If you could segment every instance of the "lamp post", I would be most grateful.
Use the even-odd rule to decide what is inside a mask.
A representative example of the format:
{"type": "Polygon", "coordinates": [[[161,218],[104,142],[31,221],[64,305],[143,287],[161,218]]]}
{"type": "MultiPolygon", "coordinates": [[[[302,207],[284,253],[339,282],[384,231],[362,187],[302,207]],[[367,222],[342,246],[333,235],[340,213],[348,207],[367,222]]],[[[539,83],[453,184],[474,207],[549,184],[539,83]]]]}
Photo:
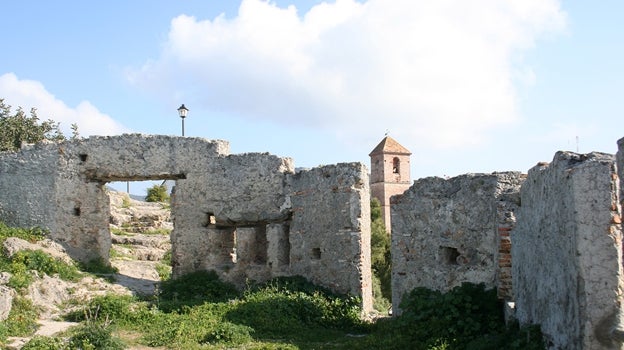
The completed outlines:
{"type": "Polygon", "coordinates": [[[183,103],[177,110],[182,121],[182,136],[184,136],[184,119],[186,118],[188,110],[183,103]]]}

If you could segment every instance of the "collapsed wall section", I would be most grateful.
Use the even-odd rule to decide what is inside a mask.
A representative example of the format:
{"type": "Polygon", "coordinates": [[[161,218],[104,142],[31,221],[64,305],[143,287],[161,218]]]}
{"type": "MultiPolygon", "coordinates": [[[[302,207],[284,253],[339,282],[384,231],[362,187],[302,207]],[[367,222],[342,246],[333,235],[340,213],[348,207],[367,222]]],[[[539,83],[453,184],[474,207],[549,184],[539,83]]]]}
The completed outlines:
{"type": "Polygon", "coordinates": [[[542,330],[551,347],[557,349],[622,349],[622,344],[614,339],[612,332],[618,325],[617,317],[622,300],[621,292],[623,287],[622,268],[622,230],[619,221],[621,213],[617,198],[617,178],[612,155],[599,153],[579,154],[568,152],[557,152],[551,164],[539,164],[529,171],[527,180],[521,190],[522,205],[519,211],[517,225],[512,234],[513,282],[517,318],[521,323],[541,324],[542,330]]]}
{"type": "Polygon", "coordinates": [[[359,163],[342,163],[337,165],[324,166],[296,173],[289,178],[291,188],[292,218],[290,230],[290,261],[292,274],[305,276],[315,283],[325,286],[339,293],[348,293],[362,297],[364,311],[372,311],[372,297],[370,247],[370,197],[368,172],[365,166],[359,163]]]}
{"type": "MultiPolygon", "coordinates": [[[[400,315],[399,306],[403,296],[418,286],[445,292],[465,282],[482,283],[491,288],[509,283],[510,278],[508,270],[511,263],[506,256],[499,256],[501,241],[515,222],[514,212],[519,205],[518,196],[520,186],[524,180],[524,175],[515,172],[488,174],[468,174],[449,179],[433,177],[417,180],[404,194],[392,197],[392,276],[393,310],[400,315]]],[[[503,289],[501,297],[509,297],[503,289]]]]}

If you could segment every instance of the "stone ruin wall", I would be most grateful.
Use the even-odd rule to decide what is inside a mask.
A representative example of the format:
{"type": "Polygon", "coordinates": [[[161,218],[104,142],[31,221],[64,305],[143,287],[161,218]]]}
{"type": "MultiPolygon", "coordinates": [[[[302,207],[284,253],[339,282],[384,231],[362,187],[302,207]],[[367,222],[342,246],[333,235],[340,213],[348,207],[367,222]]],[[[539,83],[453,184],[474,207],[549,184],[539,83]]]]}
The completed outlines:
{"type": "Polygon", "coordinates": [[[522,206],[518,216],[518,224],[512,235],[513,278],[516,306],[516,316],[521,323],[540,323],[551,346],[557,349],[620,349],[624,347],[612,330],[619,327],[618,316],[622,299],[623,282],[622,267],[622,229],[620,219],[621,212],[618,200],[618,180],[613,155],[600,153],[580,154],[568,152],[558,152],[550,164],[541,164],[530,169],[527,180],[521,191],[522,206]]]}
{"type": "Polygon", "coordinates": [[[14,226],[40,226],[48,229],[52,238],[62,244],[73,258],[82,261],[101,259],[108,261],[111,242],[109,229],[110,207],[104,184],[112,181],[177,180],[172,194],[171,209],[175,229],[171,232],[173,276],[204,269],[215,270],[226,280],[242,287],[246,280],[264,281],[276,276],[300,275],[336,291],[362,297],[364,311],[372,309],[370,273],[370,223],[368,177],[366,168],[360,163],[346,163],[312,169],[294,174],[293,160],[263,153],[229,154],[229,144],[225,141],[163,136],[147,136],[135,134],[109,137],[92,137],[83,140],[40,144],[23,148],[19,153],[0,153],[0,219],[14,226]]]}
{"type": "MultiPolygon", "coordinates": [[[[93,137],[85,140],[30,146],[17,153],[0,154],[0,219],[18,226],[46,226],[76,259],[108,258],[110,246],[108,197],[103,186],[108,181],[176,179],[172,202],[175,229],[172,233],[174,275],[202,269],[216,269],[225,279],[241,285],[247,279],[263,280],[276,276],[301,275],[335,290],[362,296],[365,308],[371,309],[369,193],[367,169],[361,164],[340,164],[294,173],[292,160],[261,153],[230,155],[227,142],[178,137],[127,135],[115,137],[93,137]]],[[[446,180],[437,178],[421,179],[402,195],[392,197],[393,306],[396,311],[402,295],[420,285],[444,291],[464,282],[484,283],[498,289],[500,299],[516,301],[516,317],[523,323],[540,323],[552,349],[622,349],[622,257],[621,203],[624,174],[624,139],[620,139],[617,156],[597,153],[583,155],[559,151],[551,164],[540,163],[525,175],[517,173],[469,174],[446,180]]]]}
{"type": "Polygon", "coordinates": [[[434,177],[417,180],[411,188],[402,195],[392,197],[392,248],[393,266],[392,277],[393,311],[400,313],[399,305],[404,295],[416,287],[425,287],[445,292],[465,282],[483,283],[490,288],[498,287],[501,298],[511,298],[511,283],[509,247],[509,232],[515,224],[515,213],[519,204],[519,190],[525,176],[517,172],[488,174],[468,174],[449,179],[434,177]]]}
{"type": "Polygon", "coordinates": [[[557,152],[552,163],[540,163],[525,175],[514,173],[464,175],[446,180],[438,178],[420,179],[402,195],[392,197],[393,309],[400,313],[398,306],[403,295],[419,286],[445,291],[463,282],[484,283],[490,287],[497,287],[500,299],[515,302],[515,317],[523,324],[540,324],[550,349],[624,349],[624,312],[622,308],[623,272],[621,215],[624,174],[624,138],[618,142],[619,150],[616,156],[601,153],[579,154],[568,152],[557,152]],[[470,256],[485,257],[482,264],[471,265],[470,256]]]}

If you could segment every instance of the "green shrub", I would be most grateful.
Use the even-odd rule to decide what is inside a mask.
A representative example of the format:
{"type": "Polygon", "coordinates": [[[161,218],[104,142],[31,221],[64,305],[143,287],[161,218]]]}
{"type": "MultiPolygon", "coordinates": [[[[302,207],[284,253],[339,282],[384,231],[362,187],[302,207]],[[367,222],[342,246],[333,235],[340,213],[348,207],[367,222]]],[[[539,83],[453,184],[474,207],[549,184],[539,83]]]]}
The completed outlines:
{"type": "Polygon", "coordinates": [[[39,241],[45,238],[47,231],[40,228],[35,227],[31,228],[19,228],[9,227],[0,220],[0,242],[9,237],[15,237],[23,239],[32,243],[39,241]]]}
{"type": "Polygon", "coordinates": [[[129,323],[135,321],[134,310],[134,303],[137,301],[134,297],[126,295],[107,294],[103,296],[98,296],[89,301],[87,305],[83,309],[75,311],[67,315],[66,319],[76,322],[84,321],[88,321],[92,323],[105,322],[114,322],[122,324],[129,323]]]}
{"type": "Polygon", "coordinates": [[[166,281],[170,279],[172,273],[172,269],[170,265],[168,265],[161,263],[159,263],[155,265],[155,269],[158,274],[161,281],[166,281]]]}
{"type": "Polygon", "coordinates": [[[416,340],[422,340],[429,345],[441,338],[449,340],[451,346],[458,342],[465,343],[479,337],[501,332],[504,328],[502,307],[498,300],[494,289],[486,291],[483,284],[478,285],[465,283],[444,294],[424,288],[416,288],[403,299],[401,307],[404,311],[401,317],[401,324],[406,332],[416,340]]]}
{"type": "Polygon", "coordinates": [[[68,348],[68,342],[58,337],[53,337],[35,336],[27,342],[20,350],[63,350],[68,348]]]}
{"type": "Polygon", "coordinates": [[[197,271],[179,277],[162,282],[159,295],[160,307],[166,310],[170,310],[179,308],[183,306],[199,305],[207,301],[214,302],[222,302],[237,297],[239,294],[234,285],[221,281],[215,271],[197,271]]]}
{"type": "Polygon", "coordinates": [[[62,279],[70,281],[75,281],[79,279],[81,275],[75,265],[66,262],[59,258],[55,258],[41,250],[24,250],[16,253],[10,258],[2,257],[0,264],[5,271],[11,272],[11,277],[7,285],[17,290],[22,290],[28,287],[33,282],[33,277],[30,271],[32,270],[52,276],[56,274],[62,279]]]}
{"type": "Polygon", "coordinates": [[[34,270],[51,276],[57,274],[62,279],[70,281],[76,281],[80,278],[80,274],[76,266],[66,262],[59,258],[55,258],[41,250],[25,250],[15,253],[11,258],[12,268],[19,271],[23,271],[22,265],[27,270],[34,270]]]}
{"type": "Polygon", "coordinates": [[[544,349],[540,334],[533,329],[523,329],[505,326],[501,303],[497,298],[495,289],[486,290],[484,284],[475,284],[465,283],[453,289],[447,293],[443,293],[422,288],[417,288],[404,297],[400,307],[405,311],[396,321],[395,328],[396,333],[403,335],[415,344],[420,344],[414,349],[429,349],[435,346],[450,350],[455,349],[544,349]],[[533,334],[532,338],[526,335],[533,334]]]}
{"type": "Polygon", "coordinates": [[[73,350],[97,350],[101,349],[112,350],[121,350],[125,348],[124,343],[118,338],[113,336],[109,324],[97,322],[88,322],[72,329],[72,335],[69,342],[69,348],[73,350]]]}
{"type": "Polygon", "coordinates": [[[253,329],[249,327],[228,322],[219,322],[215,327],[209,330],[200,342],[200,343],[217,344],[227,343],[228,344],[243,344],[252,340],[251,334],[253,333],[253,329]]]}
{"type": "Polygon", "coordinates": [[[363,324],[359,317],[361,312],[360,306],[361,302],[359,298],[344,296],[338,296],[321,287],[312,284],[301,277],[282,277],[252,288],[245,292],[243,299],[226,315],[226,319],[234,323],[247,325],[264,337],[280,337],[284,335],[296,336],[302,332],[307,332],[310,328],[339,329],[350,331],[362,329],[363,324]]]}
{"type": "Polygon", "coordinates": [[[169,196],[167,186],[164,184],[159,185],[155,184],[155,185],[147,189],[147,193],[146,200],[148,202],[166,202],[169,200],[169,196]]]}
{"type": "Polygon", "coordinates": [[[7,318],[4,323],[6,329],[5,331],[8,336],[13,336],[22,337],[31,335],[35,332],[37,328],[38,310],[33,304],[31,300],[19,296],[13,299],[11,310],[7,318]]]}

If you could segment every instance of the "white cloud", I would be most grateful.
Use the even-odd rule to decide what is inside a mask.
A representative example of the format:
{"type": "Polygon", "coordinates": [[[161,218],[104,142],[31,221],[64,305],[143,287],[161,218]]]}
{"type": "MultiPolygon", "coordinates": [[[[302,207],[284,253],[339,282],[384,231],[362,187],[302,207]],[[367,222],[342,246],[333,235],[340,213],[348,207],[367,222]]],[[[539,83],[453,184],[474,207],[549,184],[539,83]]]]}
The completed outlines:
{"type": "Polygon", "coordinates": [[[32,80],[21,80],[13,73],[0,74],[0,97],[5,99],[5,104],[11,105],[14,109],[20,106],[28,112],[33,107],[37,109],[37,115],[40,120],[52,119],[61,123],[61,128],[67,137],[71,135],[70,126],[75,122],[78,126],[78,130],[81,136],[98,135],[111,135],[124,133],[129,131],[109,116],[101,112],[88,101],[82,101],[75,107],[68,106],[62,101],[58,99],[46,89],[42,83],[32,80]]]}
{"type": "Polygon", "coordinates": [[[161,56],[128,73],[129,81],[164,97],[171,93],[170,86],[179,86],[176,95],[205,107],[237,113],[245,117],[329,129],[348,138],[361,138],[366,145],[373,144],[385,130],[409,144],[445,147],[478,143],[487,130],[516,121],[518,117],[514,84],[533,80],[531,68],[523,65],[521,55],[524,50],[530,49],[541,35],[558,32],[565,27],[565,16],[556,0],[477,0],[473,1],[371,0],[362,3],[354,0],[339,0],[314,6],[306,14],[299,14],[294,6],[280,8],[272,3],[259,0],[242,0],[237,17],[229,19],[222,15],[211,20],[204,20],[185,15],[174,18],[161,56]]]}

